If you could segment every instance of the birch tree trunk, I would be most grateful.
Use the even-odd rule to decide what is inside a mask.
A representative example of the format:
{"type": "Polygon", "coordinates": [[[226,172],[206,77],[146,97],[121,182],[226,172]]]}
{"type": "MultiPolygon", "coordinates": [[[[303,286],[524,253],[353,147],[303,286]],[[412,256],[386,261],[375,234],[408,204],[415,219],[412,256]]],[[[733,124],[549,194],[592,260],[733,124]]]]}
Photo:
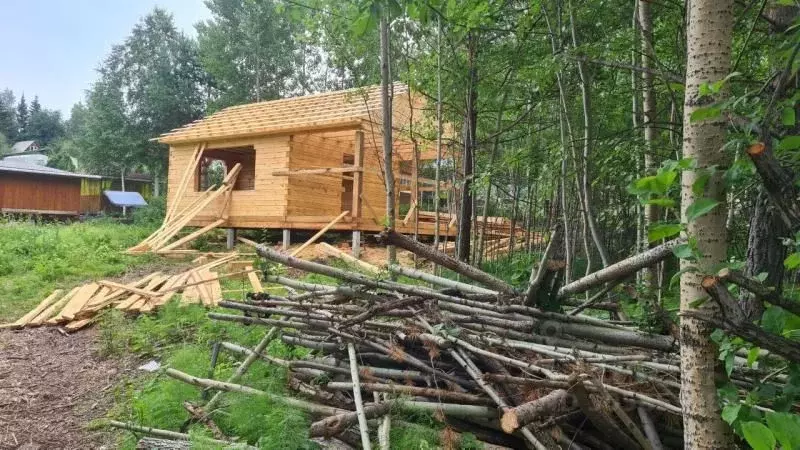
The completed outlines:
{"type": "MultiPolygon", "coordinates": [[[[393,230],[395,226],[395,192],[393,166],[392,141],[392,99],[389,92],[391,83],[389,71],[389,28],[386,13],[382,11],[380,21],[381,80],[382,118],[383,147],[385,172],[386,204],[387,227],[393,230]]],[[[392,265],[396,263],[396,251],[394,246],[387,246],[387,254],[388,264],[392,265]]]]}
{"type": "MultiPolygon", "coordinates": [[[[654,125],[656,118],[656,97],[654,87],[654,72],[652,68],[654,56],[653,49],[653,24],[649,0],[638,0],[638,22],[641,38],[642,60],[641,58],[643,99],[642,106],[642,113],[644,133],[644,170],[647,175],[653,174],[656,168],[655,143],[657,136],[657,131],[654,125]]],[[[646,268],[643,273],[646,282],[650,292],[643,296],[645,311],[652,312],[654,308],[653,299],[658,287],[656,272],[657,268],[646,268]]],[[[644,219],[643,230],[645,238],[650,225],[658,221],[658,210],[655,205],[647,204],[644,208],[644,219]]],[[[648,246],[646,238],[642,246],[648,246]]]]}
{"type": "MultiPolygon", "coordinates": [[[[717,171],[707,183],[705,193],[697,194],[693,193],[693,184],[709,166],[727,167],[728,162],[723,150],[725,139],[725,119],[721,117],[692,122],[691,113],[715,100],[698,96],[701,84],[714,82],[725,78],[730,71],[733,22],[733,0],[692,0],[688,13],[686,85],[684,107],[683,157],[696,159],[697,169],[682,172],[682,222],[688,222],[687,233],[695,239],[702,256],[695,262],[681,260],[681,312],[692,310],[694,302],[707,296],[700,283],[704,273],[711,273],[713,266],[726,260],[727,239],[724,185],[721,171],[717,171]],[[692,221],[687,220],[687,208],[703,196],[721,202],[711,212],[692,221]],[[695,265],[698,271],[685,271],[695,265]]],[[[710,327],[695,319],[683,316],[681,320],[681,401],[683,413],[685,448],[702,449],[732,448],[729,431],[721,418],[714,379],[717,349],[710,339],[710,327]]],[[[706,309],[716,308],[715,302],[707,302],[700,307],[706,309]]]]}
{"type": "MultiPolygon", "coordinates": [[[[593,125],[591,111],[590,78],[582,58],[578,58],[577,65],[580,79],[581,93],[584,121],[583,163],[582,184],[581,188],[585,218],[591,235],[604,267],[608,266],[611,262],[601,236],[592,207],[591,185],[589,179],[590,156],[592,144],[592,129],[593,125]]],[[[569,7],[569,17],[573,47],[577,47],[577,34],[574,16],[574,9],[570,0],[569,7]]]]}

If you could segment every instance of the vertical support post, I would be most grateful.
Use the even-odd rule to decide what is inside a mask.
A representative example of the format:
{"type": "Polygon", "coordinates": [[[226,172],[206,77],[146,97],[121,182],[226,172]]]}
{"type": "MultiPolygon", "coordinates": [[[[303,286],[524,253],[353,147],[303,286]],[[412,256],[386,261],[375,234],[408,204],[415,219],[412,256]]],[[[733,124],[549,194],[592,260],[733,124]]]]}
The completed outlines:
{"type": "Polygon", "coordinates": [[[229,250],[233,250],[235,246],[236,238],[236,229],[234,228],[228,228],[226,231],[226,238],[227,236],[226,244],[226,248],[229,250]]]}
{"type": "Polygon", "coordinates": [[[291,243],[291,230],[289,229],[283,229],[282,248],[284,250],[288,250],[291,243]]]}
{"type": "MultiPolygon", "coordinates": [[[[359,130],[355,132],[354,141],[354,166],[362,170],[353,172],[353,193],[351,215],[354,228],[359,228],[361,223],[362,209],[363,175],[364,163],[364,135],[363,131],[359,130]]],[[[352,234],[352,253],[355,258],[359,258],[361,241],[361,230],[354,229],[352,234]]]]}
{"type": "Polygon", "coordinates": [[[361,231],[355,229],[352,233],[352,254],[355,258],[359,258],[360,256],[361,235],[361,231]]]}
{"type": "Polygon", "coordinates": [[[363,191],[363,184],[364,148],[364,135],[363,131],[359,130],[355,132],[354,141],[354,166],[362,170],[353,172],[353,186],[351,215],[355,227],[359,226],[360,219],[362,215],[361,195],[363,191]]]}

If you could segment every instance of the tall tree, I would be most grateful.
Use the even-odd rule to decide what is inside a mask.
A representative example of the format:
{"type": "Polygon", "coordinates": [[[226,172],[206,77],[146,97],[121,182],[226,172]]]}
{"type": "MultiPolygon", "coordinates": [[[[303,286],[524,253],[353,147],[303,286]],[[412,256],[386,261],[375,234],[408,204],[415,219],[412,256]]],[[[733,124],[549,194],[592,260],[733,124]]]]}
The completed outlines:
{"type": "Polygon", "coordinates": [[[87,97],[87,116],[85,126],[83,159],[96,170],[120,174],[133,169],[144,168],[152,173],[156,185],[166,168],[167,156],[166,148],[149,140],[161,133],[188,123],[202,116],[204,110],[207,75],[200,65],[196,43],[176,28],[172,16],[162,9],[156,8],[135,25],[131,33],[122,44],[114,46],[99,70],[100,76],[87,97]]]}
{"type": "Polygon", "coordinates": [[[42,108],[37,95],[36,94],[30,106],[30,115],[32,116],[37,113],[41,112],[42,108]]]}
{"type": "MultiPolygon", "coordinates": [[[[681,197],[682,221],[687,223],[687,233],[696,245],[696,261],[681,260],[681,312],[693,309],[698,301],[708,297],[700,284],[704,273],[714,273],[715,266],[727,259],[727,239],[724,185],[721,172],[714,168],[727,167],[728,161],[724,149],[726,135],[725,120],[720,116],[699,120],[692,120],[694,112],[716,100],[712,96],[702,95],[702,86],[724,80],[730,71],[733,24],[733,0],[693,0],[690,4],[688,17],[686,86],[685,90],[683,156],[695,160],[696,168],[682,172],[681,197]],[[719,205],[706,214],[697,217],[698,206],[712,204],[716,201],[719,205]],[[698,180],[709,177],[703,193],[698,180]]],[[[692,318],[682,317],[680,326],[681,340],[681,402],[683,410],[684,440],[687,448],[710,449],[731,448],[731,441],[726,424],[722,421],[713,373],[718,359],[717,348],[709,338],[711,330],[708,325],[692,318]]],[[[712,309],[716,307],[713,302],[706,302],[700,307],[712,309]]]]}
{"type": "Polygon", "coordinates": [[[7,141],[13,141],[17,138],[18,128],[15,107],[15,98],[13,92],[7,88],[0,92],[0,134],[4,135],[7,141]]]}
{"type": "Polygon", "coordinates": [[[18,135],[19,139],[27,139],[27,128],[29,117],[29,111],[27,103],[23,93],[18,104],[16,111],[16,118],[18,129],[18,135]]]}
{"type": "Polygon", "coordinates": [[[459,224],[458,240],[456,250],[459,259],[466,262],[470,260],[470,247],[472,236],[473,204],[473,195],[472,188],[473,184],[474,154],[476,145],[477,121],[478,72],[477,63],[478,43],[477,32],[470,30],[467,34],[467,69],[466,104],[463,120],[463,147],[461,172],[463,177],[461,189],[461,196],[458,225],[459,224]]]}
{"type": "Polygon", "coordinates": [[[204,67],[213,78],[216,89],[216,95],[212,103],[214,108],[249,102],[269,100],[299,93],[306,93],[311,89],[307,82],[308,73],[313,73],[315,68],[306,68],[307,56],[312,49],[301,46],[296,37],[299,21],[295,20],[295,8],[274,0],[206,0],[205,4],[211,12],[212,19],[197,24],[200,57],[204,67]]]}
{"type": "MultiPolygon", "coordinates": [[[[386,207],[387,227],[394,230],[396,209],[395,204],[395,188],[392,131],[392,100],[390,70],[390,54],[389,50],[390,40],[390,35],[388,19],[388,11],[384,10],[380,12],[380,26],[381,72],[381,92],[382,122],[384,170],[386,197],[386,207]]],[[[396,250],[394,246],[387,247],[388,264],[392,265],[396,263],[396,250]]]]}
{"type": "Polygon", "coordinates": [[[31,103],[31,112],[27,127],[27,135],[28,139],[35,140],[43,147],[48,145],[55,140],[63,136],[65,132],[64,128],[64,124],[59,111],[46,109],[42,109],[38,102],[35,101],[31,103]]]}
{"type": "MultiPolygon", "coordinates": [[[[647,0],[637,0],[638,22],[641,46],[642,88],[642,116],[644,132],[644,169],[646,173],[651,174],[655,171],[656,167],[655,145],[657,136],[656,121],[657,112],[656,107],[656,95],[654,83],[653,61],[655,57],[653,43],[653,22],[651,10],[651,2],[647,0]]],[[[656,293],[658,280],[654,268],[647,268],[644,272],[644,278],[650,290],[643,298],[647,299],[653,299],[656,293]]],[[[649,203],[644,206],[644,220],[643,224],[645,232],[652,225],[658,221],[658,211],[656,205],[649,203]]],[[[652,311],[655,306],[654,302],[645,301],[643,305],[648,311],[652,311]]]]}

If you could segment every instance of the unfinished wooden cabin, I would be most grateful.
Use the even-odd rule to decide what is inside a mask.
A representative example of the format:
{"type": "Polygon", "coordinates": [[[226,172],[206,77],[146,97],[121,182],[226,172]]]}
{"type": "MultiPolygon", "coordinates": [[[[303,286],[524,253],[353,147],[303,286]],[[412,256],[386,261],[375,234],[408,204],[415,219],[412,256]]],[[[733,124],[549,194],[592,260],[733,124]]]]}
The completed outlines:
{"type": "MultiPolygon", "coordinates": [[[[347,211],[331,230],[378,231],[384,229],[386,202],[382,141],[380,88],[375,86],[230,107],[160,136],[157,141],[169,145],[168,209],[184,210],[199,202],[236,164],[241,165],[229,196],[219,196],[186,224],[203,227],[218,223],[227,228],[251,228],[319,230],[347,211]],[[184,185],[186,174],[192,179],[184,185]]],[[[398,231],[409,233],[416,231],[422,235],[434,235],[434,219],[432,214],[419,211],[416,205],[422,192],[434,190],[434,181],[418,177],[414,155],[415,144],[418,153],[417,162],[436,159],[435,141],[427,141],[414,134],[416,144],[409,133],[432,125],[425,122],[422,99],[409,93],[405,85],[395,84],[394,88],[393,127],[395,190],[400,211],[396,219],[398,231]]],[[[442,219],[440,223],[440,235],[456,235],[455,222],[442,219]]],[[[450,187],[441,183],[442,192],[450,187]]]]}

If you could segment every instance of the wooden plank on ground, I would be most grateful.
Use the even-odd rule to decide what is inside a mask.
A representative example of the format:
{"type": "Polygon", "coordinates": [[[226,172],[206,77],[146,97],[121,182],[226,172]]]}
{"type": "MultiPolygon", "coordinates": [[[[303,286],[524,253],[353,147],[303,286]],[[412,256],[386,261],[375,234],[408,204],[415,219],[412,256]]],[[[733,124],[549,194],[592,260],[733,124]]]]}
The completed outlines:
{"type": "Polygon", "coordinates": [[[208,269],[206,268],[195,271],[198,281],[204,282],[196,286],[200,295],[200,300],[204,306],[211,306],[213,303],[213,297],[210,286],[207,282],[212,278],[208,269]]]}
{"type": "MultiPolygon", "coordinates": [[[[116,300],[129,295],[130,291],[118,288],[110,288],[111,292],[103,298],[101,299],[96,295],[90,301],[87,306],[82,312],[99,310],[112,303],[116,300]]],[[[161,272],[154,272],[132,283],[127,284],[126,286],[134,288],[143,287],[154,278],[161,275],[161,272]]]]}
{"type": "MultiPolygon", "coordinates": [[[[200,298],[200,293],[196,284],[187,287],[184,289],[181,298],[181,304],[187,304],[198,303],[200,298]]],[[[192,283],[197,281],[197,277],[195,271],[190,271],[189,277],[187,279],[188,283],[192,283]]]]}
{"type": "Polygon", "coordinates": [[[93,318],[88,318],[86,319],[76,320],[70,322],[64,326],[65,329],[72,332],[77,331],[86,327],[93,323],[96,320],[93,318]]]}
{"type": "MultiPolygon", "coordinates": [[[[158,288],[168,277],[160,275],[151,280],[143,290],[136,289],[146,294],[147,295],[143,295],[138,292],[136,292],[125,300],[116,306],[116,309],[130,311],[134,311],[138,310],[136,306],[140,307],[143,305],[147,298],[157,297],[159,295],[156,291],[158,288]]],[[[124,286],[127,288],[124,284],[118,286],[124,286]]]]}
{"type": "Polygon", "coordinates": [[[187,271],[182,273],[175,276],[172,281],[171,286],[169,282],[164,285],[160,290],[160,292],[165,292],[161,297],[152,300],[151,303],[158,306],[165,304],[170,300],[171,300],[173,296],[177,294],[177,290],[171,289],[177,286],[181,286],[186,283],[190,275],[191,271],[187,271]]]}
{"type": "Polygon", "coordinates": [[[324,227],[307,241],[291,253],[293,257],[298,255],[306,248],[312,244],[320,237],[343,218],[350,213],[348,211],[344,211],[324,227]]]}
{"type": "Polygon", "coordinates": [[[45,310],[53,304],[57,302],[63,292],[61,289],[57,289],[41,302],[32,310],[13,323],[14,327],[23,327],[34,319],[45,310]]]}
{"type": "Polygon", "coordinates": [[[211,296],[211,306],[217,306],[222,298],[222,291],[217,272],[208,271],[207,273],[209,281],[208,285],[211,296]]]}
{"type": "Polygon", "coordinates": [[[41,325],[46,321],[58,313],[78,291],[81,288],[79,286],[74,288],[59,300],[47,308],[28,323],[28,326],[37,326],[41,325]]]}
{"type": "MultiPolygon", "coordinates": [[[[248,272],[247,276],[254,292],[264,292],[264,290],[260,280],[256,272],[248,272]]],[[[244,270],[253,270],[253,266],[247,266],[244,270]]]]}
{"type": "MultiPolygon", "coordinates": [[[[147,287],[143,288],[143,289],[106,280],[101,280],[97,284],[123,290],[133,294],[139,295],[141,297],[151,298],[154,297],[158,297],[160,294],[147,287]]],[[[163,277],[159,275],[156,279],[160,279],[163,283],[163,277]]],[[[147,286],[151,286],[153,279],[151,279],[147,286]]]]}
{"type": "Polygon", "coordinates": [[[330,256],[337,257],[355,265],[371,273],[375,274],[379,273],[381,269],[373,265],[354,257],[354,256],[335,247],[323,242],[318,244],[319,249],[330,256]]]}
{"type": "Polygon", "coordinates": [[[65,306],[63,310],[54,318],[57,322],[64,321],[68,321],[74,319],[76,313],[85,307],[87,303],[100,287],[100,285],[96,283],[88,283],[90,284],[83,285],[67,304],[65,306]]]}
{"type": "Polygon", "coordinates": [[[228,220],[225,219],[220,219],[206,226],[195,231],[184,237],[179,239],[176,241],[157,250],[157,253],[166,253],[174,249],[179,246],[189,242],[205,233],[214,229],[223,224],[228,220]]]}

